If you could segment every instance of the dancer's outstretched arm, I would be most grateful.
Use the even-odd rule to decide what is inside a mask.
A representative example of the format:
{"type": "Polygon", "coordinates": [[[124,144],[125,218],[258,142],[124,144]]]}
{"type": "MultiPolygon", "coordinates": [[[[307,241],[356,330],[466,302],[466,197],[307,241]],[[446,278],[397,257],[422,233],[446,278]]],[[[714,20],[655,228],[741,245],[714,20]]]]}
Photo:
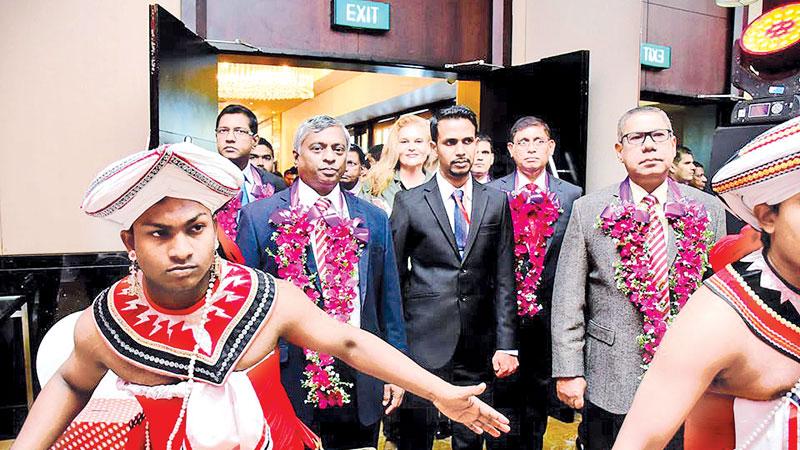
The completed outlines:
{"type": "Polygon", "coordinates": [[[476,397],[486,389],[484,384],[460,387],[448,383],[419,366],[402,353],[372,334],[355,327],[334,320],[310,302],[300,290],[287,282],[279,281],[278,295],[269,320],[279,327],[281,335],[296,345],[316,350],[339,358],[355,369],[401,387],[419,396],[429,400],[448,417],[464,424],[476,433],[487,432],[495,437],[509,430],[508,419],[476,397]]]}
{"type": "Polygon", "coordinates": [[[746,326],[733,309],[706,287],[701,287],[690,299],[676,318],[659,347],[652,364],[637,391],[631,408],[626,417],[614,446],[614,450],[643,449],[659,449],[664,448],[684,421],[691,410],[718,374],[734,363],[737,357],[741,333],[747,334],[746,326]]]}
{"type": "Polygon", "coordinates": [[[104,345],[97,337],[91,315],[92,311],[88,309],[82,313],[76,326],[74,350],[64,363],[47,383],[37,397],[23,426],[11,449],[29,450],[46,449],[50,447],[87,403],[96,387],[108,370],[98,358],[97,345],[104,345]]]}

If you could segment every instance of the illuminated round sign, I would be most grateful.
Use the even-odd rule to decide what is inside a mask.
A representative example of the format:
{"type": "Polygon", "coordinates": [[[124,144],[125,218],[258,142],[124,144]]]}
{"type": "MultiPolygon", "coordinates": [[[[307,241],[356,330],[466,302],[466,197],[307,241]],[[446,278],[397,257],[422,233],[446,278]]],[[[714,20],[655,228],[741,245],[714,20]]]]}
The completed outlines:
{"type": "Polygon", "coordinates": [[[800,3],[792,3],[769,11],[756,19],[745,29],[740,42],[743,51],[752,55],[770,55],[785,50],[800,41],[800,3]]]}

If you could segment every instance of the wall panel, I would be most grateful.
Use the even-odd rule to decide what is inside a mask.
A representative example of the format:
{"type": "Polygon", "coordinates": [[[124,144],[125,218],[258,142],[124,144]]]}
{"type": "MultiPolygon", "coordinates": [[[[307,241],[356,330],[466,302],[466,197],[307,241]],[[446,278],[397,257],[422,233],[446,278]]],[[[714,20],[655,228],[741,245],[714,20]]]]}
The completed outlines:
{"type": "MultiPolygon", "coordinates": [[[[6,107],[0,113],[0,217],[2,237],[1,255],[90,252],[122,249],[118,231],[113,225],[85,216],[79,208],[84,193],[94,174],[114,160],[147,147],[149,132],[149,1],[62,0],[46,1],[0,2],[0,53],[4,58],[0,78],[6,107]]],[[[180,14],[180,0],[159,2],[174,14],[180,14]]]]}
{"type": "Polygon", "coordinates": [[[728,9],[716,5],[715,1],[711,0],[646,0],[646,2],[652,5],[657,5],[670,8],[712,16],[723,18],[727,18],[728,13],[728,9]]]}
{"type": "Polygon", "coordinates": [[[717,7],[710,1],[697,2],[688,0],[656,0],[643,3],[645,10],[645,19],[642,26],[642,40],[649,43],[670,46],[672,50],[672,64],[670,68],[662,70],[642,70],[641,87],[643,91],[690,96],[698,94],[719,94],[727,92],[728,86],[729,42],[730,26],[729,9],[717,7]]]}
{"type": "MultiPolygon", "coordinates": [[[[639,38],[641,30],[641,2],[622,0],[567,2],[559,0],[514,0],[513,39],[512,53],[514,65],[537,61],[542,58],[588,48],[590,54],[587,168],[586,181],[589,192],[618,181],[624,176],[624,169],[614,156],[614,144],[616,140],[616,122],[625,111],[637,105],[639,96],[639,38]]],[[[532,86],[531,89],[547,89],[547,86],[532,86]]]]}
{"type": "Polygon", "coordinates": [[[207,0],[207,35],[208,39],[229,40],[240,39],[260,47],[272,53],[319,56],[381,62],[398,62],[438,67],[448,63],[490,58],[491,14],[491,0],[403,0],[387,1],[391,6],[391,31],[381,34],[336,31],[331,29],[331,0],[207,0]]]}

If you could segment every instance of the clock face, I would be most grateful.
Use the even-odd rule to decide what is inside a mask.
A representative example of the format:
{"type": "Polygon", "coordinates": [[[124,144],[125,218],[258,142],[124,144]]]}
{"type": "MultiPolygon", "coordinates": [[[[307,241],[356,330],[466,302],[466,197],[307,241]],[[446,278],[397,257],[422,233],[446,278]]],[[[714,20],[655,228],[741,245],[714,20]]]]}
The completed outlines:
{"type": "Polygon", "coordinates": [[[777,53],[790,47],[800,41],[800,3],[792,3],[772,10],[764,14],[751,23],[744,32],[741,39],[742,50],[752,55],[767,55],[777,53]]]}

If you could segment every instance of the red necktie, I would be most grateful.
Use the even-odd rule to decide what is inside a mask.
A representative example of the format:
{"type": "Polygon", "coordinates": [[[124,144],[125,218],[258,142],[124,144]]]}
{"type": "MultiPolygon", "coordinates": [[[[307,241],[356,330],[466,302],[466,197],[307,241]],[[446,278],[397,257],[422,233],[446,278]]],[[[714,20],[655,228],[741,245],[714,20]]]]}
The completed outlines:
{"type": "Polygon", "coordinates": [[[657,212],[659,205],[658,201],[653,195],[649,195],[644,198],[642,202],[646,207],[651,219],[646,230],[646,243],[649,247],[651,266],[658,291],[660,310],[666,315],[669,311],[669,281],[668,274],[669,270],[667,260],[667,248],[664,228],[657,212]]]}

